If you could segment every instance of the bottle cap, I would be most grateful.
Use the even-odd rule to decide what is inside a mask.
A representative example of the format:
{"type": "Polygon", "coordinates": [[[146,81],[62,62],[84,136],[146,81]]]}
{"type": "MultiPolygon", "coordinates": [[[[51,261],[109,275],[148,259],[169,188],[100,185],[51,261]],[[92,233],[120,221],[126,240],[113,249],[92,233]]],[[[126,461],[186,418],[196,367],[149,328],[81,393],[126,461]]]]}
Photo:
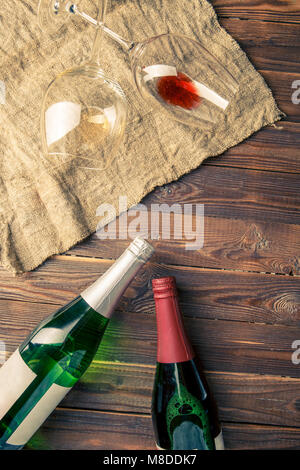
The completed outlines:
{"type": "Polygon", "coordinates": [[[151,257],[154,251],[154,248],[145,240],[141,237],[136,237],[133,242],[132,242],[128,248],[133,254],[145,262],[151,257]]]}
{"type": "Polygon", "coordinates": [[[150,257],[154,251],[153,247],[139,236],[131,244],[109,269],[90,286],[81,293],[81,297],[96,311],[106,318],[110,318],[118,302],[129,284],[144,264],[150,257]]]}
{"type": "Polygon", "coordinates": [[[152,280],[152,285],[154,296],[155,299],[160,298],[162,298],[170,296],[177,296],[177,290],[175,277],[171,276],[167,277],[159,278],[152,280]]]}

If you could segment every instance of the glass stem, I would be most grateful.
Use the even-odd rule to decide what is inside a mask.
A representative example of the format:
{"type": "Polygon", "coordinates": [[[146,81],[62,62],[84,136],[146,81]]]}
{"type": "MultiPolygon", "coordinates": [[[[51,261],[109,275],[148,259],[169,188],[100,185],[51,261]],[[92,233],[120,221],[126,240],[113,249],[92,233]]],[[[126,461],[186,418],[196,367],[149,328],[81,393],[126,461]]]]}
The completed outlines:
{"type": "Polygon", "coordinates": [[[135,44],[133,41],[129,41],[123,38],[118,34],[113,31],[104,24],[103,19],[104,21],[105,12],[106,0],[102,9],[102,13],[99,8],[99,14],[97,19],[95,19],[80,10],[76,5],[71,2],[68,3],[67,9],[69,12],[81,17],[90,24],[91,24],[97,28],[96,38],[94,45],[94,50],[96,47],[96,52],[98,55],[98,43],[100,43],[101,33],[102,31],[111,38],[117,42],[128,52],[133,48],[135,44]]]}
{"type": "MultiPolygon", "coordinates": [[[[100,52],[101,44],[102,32],[100,28],[97,28],[93,45],[91,55],[91,60],[90,58],[91,63],[98,64],[96,65],[100,66],[100,52]]],[[[97,22],[99,21],[103,22],[105,19],[107,0],[98,0],[98,9],[97,22]]]]}
{"type": "Polygon", "coordinates": [[[102,31],[100,28],[97,28],[91,54],[90,62],[99,66],[101,65],[100,62],[100,57],[101,41],[103,32],[102,31]]]}
{"type": "Polygon", "coordinates": [[[106,34],[111,38],[117,42],[128,52],[134,47],[135,43],[132,41],[130,41],[126,40],[116,33],[106,26],[105,25],[103,22],[99,22],[98,25],[103,31],[106,34]]]}

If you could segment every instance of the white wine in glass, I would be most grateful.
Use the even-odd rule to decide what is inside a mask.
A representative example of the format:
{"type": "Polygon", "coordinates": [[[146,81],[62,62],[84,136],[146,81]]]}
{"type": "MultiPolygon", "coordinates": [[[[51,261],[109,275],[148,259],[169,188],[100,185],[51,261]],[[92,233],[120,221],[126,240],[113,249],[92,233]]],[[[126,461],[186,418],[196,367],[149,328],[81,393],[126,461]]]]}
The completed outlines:
{"type": "MultiPolygon", "coordinates": [[[[101,48],[101,40],[102,32],[98,27],[90,60],[86,63],[66,71],[57,76],[50,84],[45,94],[42,105],[41,126],[43,152],[55,167],[70,162],[80,168],[95,170],[105,170],[111,165],[122,140],[126,124],[127,112],[127,104],[125,96],[119,84],[107,77],[101,68],[99,59],[101,48]]],[[[105,13],[106,1],[100,0],[98,18],[103,20],[105,13]]],[[[46,2],[41,1],[39,7],[40,16],[46,2]]],[[[52,5],[59,2],[51,2],[52,5]]]]}

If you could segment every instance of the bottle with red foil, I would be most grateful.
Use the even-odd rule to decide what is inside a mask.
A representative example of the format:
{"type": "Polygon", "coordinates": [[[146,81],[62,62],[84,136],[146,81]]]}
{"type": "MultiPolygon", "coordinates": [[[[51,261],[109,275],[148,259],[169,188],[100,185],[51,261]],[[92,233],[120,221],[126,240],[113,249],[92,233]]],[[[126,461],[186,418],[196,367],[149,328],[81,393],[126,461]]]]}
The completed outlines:
{"type": "Polygon", "coordinates": [[[179,305],[175,277],[166,277],[152,280],[152,284],[156,308],[158,341],[157,348],[157,365],[152,402],[152,417],[157,447],[166,450],[223,450],[224,446],[221,429],[218,419],[217,410],[202,369],[186,334],[179,305]]]}

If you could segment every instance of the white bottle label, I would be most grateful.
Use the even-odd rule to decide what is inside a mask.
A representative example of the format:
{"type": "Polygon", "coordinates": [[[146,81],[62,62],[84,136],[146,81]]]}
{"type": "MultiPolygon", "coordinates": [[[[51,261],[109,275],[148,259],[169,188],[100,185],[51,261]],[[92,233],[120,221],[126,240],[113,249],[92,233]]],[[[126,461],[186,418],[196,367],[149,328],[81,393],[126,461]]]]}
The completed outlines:
{"type": "Polygon", "coordinates": [[[18,350],[16,350],[0,369],[0,420],[2,418],[35,378],[36,374],[28,367],[22,358],[18,350]]]}
{"type": "MultiPolygon", "coordinates": [[[[0,419],[4,416],[11,407],[37,376],[26,364],[17,349],[7,362],[0,368],[0,419]]],[[[43,396],[10,437],[7,441],[8,445],[23,446],[39,428],[68,392],[71,389],[53,384],[43,396]]]]}
{"type": "Polygon", "coordinates": [[[223,437],[222,430],[219,435],[214,439],[215,443],[216,450],[225,450],[223,437]]]}

